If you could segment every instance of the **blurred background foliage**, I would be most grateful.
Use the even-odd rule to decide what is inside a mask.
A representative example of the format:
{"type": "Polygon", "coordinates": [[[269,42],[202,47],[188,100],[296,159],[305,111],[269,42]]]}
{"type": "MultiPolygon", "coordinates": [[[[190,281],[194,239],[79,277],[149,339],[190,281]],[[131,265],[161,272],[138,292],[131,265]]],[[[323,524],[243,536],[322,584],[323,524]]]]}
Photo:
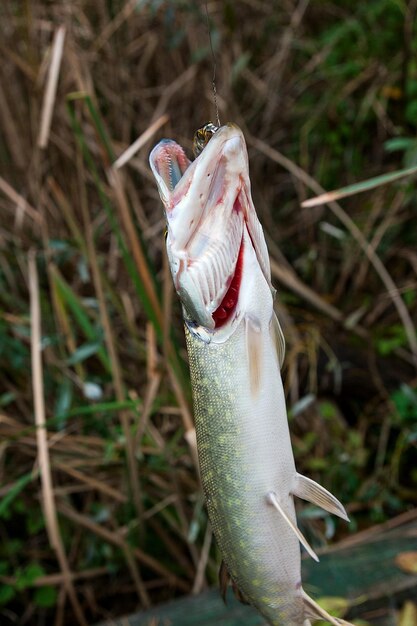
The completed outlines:
{"type": "MultiPolygon", "coordinates": [[[[88,624],[216,584],[218,557],[207,520],[195,466],[190,396],[179,306],[173,294],[164,254],[162,207],[147,164],[150,148],[163,136],[175,138],[190,153],[195,129],[215,116],[212,87],[213,65],[204,3],[167,0],[78,0],[74,1],[6,0],[0,5],[0,164],[0,620],[2,624],[88,624]],[[140,136],[140,147],[122,167],[114,167],[116,159],[140,136]],[[56,98],[51,87],[54,61],[59,72],[56,98]]],[[[288,343],[283,375],[298,469],[325,485],[345,503],[352,521],[349,528],[301,502],[299,508],[301,529],[317,547],[417,506],[417,439],[416,318],[417,314],[416,189],[411,177],[342,200],[340,204],[301,208],[301,202],[321,189],[339,188],[377,175],[417,165],[417,72],[416,1],[388,0],[354,3],[347,0],[219,1],[207,1],[214,52],[220,119],[240,124],[247,138],[254,200],[270,246],[278,311],[288,343]],[[385,273],[373,262],[376,253],[385,273]]]]}

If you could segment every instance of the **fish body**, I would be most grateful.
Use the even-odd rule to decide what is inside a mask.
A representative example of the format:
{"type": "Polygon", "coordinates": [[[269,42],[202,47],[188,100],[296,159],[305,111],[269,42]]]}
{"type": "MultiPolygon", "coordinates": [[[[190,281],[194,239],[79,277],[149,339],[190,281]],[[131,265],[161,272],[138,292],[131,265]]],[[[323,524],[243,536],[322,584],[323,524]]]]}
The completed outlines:
{"type": "MultiPolygon", "coordinates": [[[[299,540],[290,527],[267,501],[267,495],[272,491],[278,494],[287,513],[295,523],[294,503],[289,489],[296,474],[290,443],[283,392],[276,349],[271,337],[272,296],[264,279],[260,289],[255,280],[264,278],[257,271],[252,278],[250,287],[254,302],[264,301],[263,312],[256,321],[257,327],[247,328],[255,322],[242,319],[232,336],[226,342],[205,344],[186,326],[186,335],[194,402],[194,411],[201,476],[210,520],[228,572],[245,598],[260,610],[271,624],[299,625],[303,623],[303,601],[301,593],[300,555],[299,540]],[[253,333],[254,337],[259,380],[255,380],[249,362],[248,333],[253,333]]],[[[245,257],[253,256],[252,249],[245,257]]]]}
{"type": "Polygon", "coordinates": [[[150,161],[165,208],[167,220],[167,250],[175,286],[182,302],[192,387],[199,462],[209,517],[228,574],[244,599],[256,607],[271,626],[306,626],[310,619],[326,619],[335,625],[341,623],[320,608],[303,590],[301,578],[300,540],[315,559],[315,554],[297,528],[293,495],[305,498],[346,519],[346,512],[337,499],[316,483],[297,473],[292,451],[280,369],[284,355],[284,339],[273,308],[275,292],[271,284],[269,259],[263,232],[251,199],[247,153],[243,135],[236,126],[230,124],[217,130],[194,162],[190,163],[179,145],[166,139],[154,148],[150,161]]]}

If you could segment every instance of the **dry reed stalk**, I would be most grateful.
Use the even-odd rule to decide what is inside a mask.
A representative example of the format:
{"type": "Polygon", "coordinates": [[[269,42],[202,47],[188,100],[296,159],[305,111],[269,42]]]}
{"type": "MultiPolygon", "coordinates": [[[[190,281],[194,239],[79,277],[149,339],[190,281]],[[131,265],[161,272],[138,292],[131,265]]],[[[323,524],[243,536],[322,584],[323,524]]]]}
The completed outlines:
{"type": "Polygon", "coordinates": [[[194,424],[191,412],[183,390],[171,365],[167,362],[167,367],[171,383],[173,389],[178,403],[181,410],[181,415],[185,430],[184,436],[188,444],[189,444],[195,466],[198,470],[199,464],[198,465],[197,444],[194,424]]]}
{"type": "Polygon", "coordinates": [[[283,33],[277,45],[277,52],[267,62],[264,71],[269,73],[273,77],[268,85],[269,97],[266,103],[265,110],[263,115],[264,129],[268,132],[273,119],[279,97],[276,95],[280,93],[280,86],[284,76],[283,68],[285,67],[292,44],[309,4],[310,0],[299,0],[298,4],[289,15],[290,23],[283,33]]]}
{"type": "Polygon", "coordinates": [[[169,494],[166,498],[159,502],[151,508],[146,511],[144,515],[145,519],[149,519],[158,513],[171,504],[175,503],[178,497],[178,494],[169,494]]]}
{"type": "Polygon", "coordinates": [[[55,33],[54,40],[52,46],[50,63],[47,82],[44,97],[41,114],[41,120],[38,141],[38,147],[45,149],[48,143],[51,124],[57,89],[66,32],[65,26],[60,26],[55,33]]]}
{"type": "MultiPolygon", "coordinates": [[[[399,515],[387,521],[359,531],[352,536],[347,537],[339,542],[331,548],[332,552],[337,550],[355,546],[372,539],[376,535],[400,527],[416,520],[417,518],[417,508],[414,508],[399,515]]],[[[330,548],[318,548],[318,554],[324,553],[330,548]]],[[[412,529],[410,532],[414,532],[412,529]]]]}
{"type": "Polygon", "coordinates": [[[191,65],[181,74],[177,77],[168,85],[166,87],[155,109],[152,119],[157,119],[165,113],[170,100],[177,92],[183,88],[195,77],[197,70],[197,65],[191,65]]]}
{"type": "Polygon", "coordinates": [[[10,109],[5,94],[1,88],[0,91],[0,114],[3,124],[6,142],[11,155],[14,162],[18,168],[22,169],[26,163],[24,146],[15,123],[14,115],[10,109]]]}
{"type": "Polygon", "coordinates": [[[53,198],[58,206],[63,217],[68,226],[70,232],[82,252],[86,255],[86,247],[84,237],[78,224],[72,207],[68,198],[56,180],[50,175],[47,180],[47,186],[51,193],[53,198]]]}
{"type": "MultiPolygon", "coordinates": [[[[40,576],[29,583],[29,586],[36,588],[47,586],[62,586],[66,580],[61,571],[60,573],[50,574],[40,576]]],[[[107,576],[109,572],[107,567],[99,567],[79,572],[71,572],[70,576],[73,581],[77,580],[94,579],[100,576],[107,576]]],[[[0,582],[11,585],[15,585],[17,581],[16,578],[8,576],[0,576],[0,582]]]]}
{"type": "Polygon", "coordinates": [[[108,179],[113,190],[122,221],[132,252],[139,274],[159,324],[162,326],[162,312],[160,303],[155,288],[154,282],[150,274],[148,266],[139,240],[134,226],[125,192],[121,175],[115,168],[108,169],[108,179]]]}
{"type": "Polygon", "coordinates": [[[53,493],[53,487],[48,445],[46,434],[43,373],[41,350],[41,318],[38,275],[36,265],[36,253],[32,248],[28,256],[28,272],[30,297],[31,331],[32,374],[35,421],[37,429],[36,434],[38,453],[38,461],[40,470],[42,489],[42,499],[47,530],[50,544],[56,554],[63,576],[63,584],[69,596],[78,623],[84,626],[88,625],[75,591],[71,577],[71,573],[60,533],[53,493]]]}
{"type": "Polygon", "coordinates": [[[5,57],[9,58],[12,62],[31,82],[35,83],[37,78],[37,72],[31,67],[27,61],[17,54],[15,50],[12,50],[7,46],[0,43],[0,50],[5,57]]]}
{"type": "MultiPolygon", "coordinates": [[[[49,262],[47,267],[50,287],[51,291],[56,319],[56,323],[66,341],[69,354],[73,354],[76,350],[77,346],[73,331],[73,323],[62,301],[57,292],[56,283],[55,279],[58,273],[56,266],[51,262],[49,262]]],[[[78,376],[81,380],[85,380],[86,376],[85,369],[82,363],[75,363],[75,370],[78,376]]]]}
{"type": "Polygon", "coordinates": [[[139,563],[147,567],[167,579],[167,584],[175,586],[184,591],[188,591],[190,587],[174,574],[167,569],[155,559],[143,551],[139,548],[129,546],[118,532],[112,531],[100,525],[93,521],[87,516],[76,511],[67,505],[59,503],[57,507],[60,513],[77,524],[90,531],[110,543],[115,545],[124,550],[131,551],[139,563]]]}
{"type": "Polygon", "coordinates": [[[172,305],[174,288],[167,254],[166,254],[165,249],[162,256],[163,260],[162,262],[163,274],[162,280],[163,288],[163,329],[163,353],[167,361],[169,357],[171,325],[172,315],[172,305]]]}
{"type": "Polygon", "coordinates": [[[16,192],[10,184],[0,176],[0,189],[9,200],[16,205],[15,209],[21,208],[37,225],[42,224],[42,216],[23,196],[16,192]]]}
{"type": "Polygon", "coordinates": [[[335,307],[327,302],[318,294],[300,280],[297,276],[294,271],[285,267],[271,258],[271,272],[274,277],[292,291],[296,293],[315,307],[336,321],[343,323],[343,314],[335,307]]]}
{"type": "Polygon", "coordinates": [[[156,120],[122,153],[112,165],[113,169],[119,169],[122,167],[150,140],[159,129],[161,127],[169,121],[169,115],[164,114],[156,120]]]}
{"type": "Polygon", "coordinates": [[[368,181],[364,181],[339,189],[328,192],[323,191],[317,196],[303,201],[301,206],[305,208],[312,208],[324,204],[330,204],[331,202],[355,195],[362,192],[368,191],[372,189],[377,188],[384,184],[388,184],[406,177],[417,174],[417,165],[409,168],[375,177],[375,178],[368,181]]]}
{"type": "MultiPolygon", "coordinates": [[[[148,296],[152,304],[153,310],[161,327],[163,327],[164,321],[162,310],[155,289],[140,243],[137,236],[130,212],[121,177],[119,172],[112,167],[108,172],[109,181],[115,193],[116,199],[137,267],[148,296]]],[[[185,437],[190,446],[196,467],[198,466],[196,451],[195,435],[193,422],[186,398],[175,371],[167,358],[167,368],[173,389],[182,412],[183,421],[186,433],[185,437]]],[[[173,348],[170,341],[167,348],[169,357],[173,348]]]]}
{"type": "Polygon", "coordinates": [[[162,542],[166,550],[171,556],[174,561],[182,567],[185,573],[185,577],[191,581],[192,577],[192,565],[184,554],[178,542],[183,534],[176,529],[174,531],[175,535],[173,538],[172,533],[166,531],[162,525],[158,522],[156,517],[150,517],[149,522],[150,526],[162,542]]]}
{"type": "Polygon", "coordinates": [[[139,422],[136,430],[134,448],[138,449],[141,443],[142,439],[147,427],[152,407],[159,390],[162,377],[161,373],[158,369],[157,362],[157,357],[156,340],[154,328],[152,324],[148,323],[146,335],[147,335],[147,385],[143,401],[143,406],[139,422]]]}
{"type": "MultiPolygon", "coordinates": [[[[380,258],[365,239],[360,230],[339,204],[333,201],[328,201],[327,204],[332,211],[344,225],[358,244],[367,257],[382,281],[391,297],[393,303],[403,324],[411,351],[415,366],[417,367],[417,337],[414,325],[407,308],[401,297],[395,284],[380,258]]],[[[266,156],[286,169],[295,176],[316,193],[324,193],[324,189],[309,175],[305,171],[283,155],[278,151],[259,139],[249,136],[247,141],[266,156]]]]}
{"type": "Polygon", "coordinates": [[[138,6],[138,0],[127,0],[123,7],[115,17],[105,27],[95,40],[92,50],[96,53],[103,47],[108,40],[123,24],[132,14],[138,6]]]}
{"type": "MultiPolygon", "coordinates": [[[[78,165],[80,188],[81,208],[86,236],[86,242],[89,261],[91,268],[93,280],[99,306],[101,322],[104,330],[105,340],[111,364],[113,382],[117,401],[122,402],[125,398],[125,394],[121,368],[106,303],[105,296],[94,243],[94,237],[88,210],[84,178],[81,174],[82,170],[82,162],[79,157],[78,165]]],[[[134,502],[139,520],[143,520],[143,507],[139,479],[139,471],[135,451],[133,438],[131,434],[129,413],[125,410],[120,410],[120,419],[125,439],[130,482],[134,502]]],[[[145,607],[150,606],[150,600],[137,567],[129,552],[129,546],[125,545],[123,549],[140,598],[145,607]]]]}
{"type": "MultiPolygon", "coordinates": [[[[373,236],[371,239],[369,244],[372,250],[376,251],[384,236],[390,227],[393,225],[395,217],[404,204],[405,195],[403,191],[397,193],[386,214],[381,222],[376,228],[373,236]]],[[[365,259],[365,261],[361,266],[355,278],[355,287],[360,288],[365,280],[369,263],[369,259],[365,259]]],[[[401,293],[398,290],[397,293],[401,293]]]]}
{"type": "Polygon", "coordinates": [[[209,557],[209,555],[213,537],[212,529],[210,524],[208,521],[206,530],[202,549],[195,576],[192,592],[195,595],[201,593],[205,585],[205,573],[209,557]]]}
{"type": "Polygon", "coordinates": [[[67,464],[55,463],[54,466],[61,471],[64,472],[78,481],[84,483],[90,487],[90,489],[96,490],[108,496],[112,499],[120,503],[125,503],[129,500],[126,495],[104,483],[96,478],[87,475],[67,464]]]}

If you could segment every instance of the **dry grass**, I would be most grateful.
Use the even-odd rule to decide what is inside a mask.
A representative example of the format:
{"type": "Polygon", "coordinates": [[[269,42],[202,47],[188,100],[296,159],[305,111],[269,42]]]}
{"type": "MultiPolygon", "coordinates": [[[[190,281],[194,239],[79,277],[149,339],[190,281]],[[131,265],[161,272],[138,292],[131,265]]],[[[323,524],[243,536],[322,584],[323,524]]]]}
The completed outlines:
{"type": "MultiPolygon", "coordinates": [[[[0,9],[1,54],[0,86],[0,470],[0,581],[10,598],[0,606],[1,623],[86,624],[185,593],[197,593],[217,579],[216,555],[198,483],[191,407],[180,316],[163,251],[163,214],[146,159],[153,144],[163,136],[173,137],[190,152],[194,130],[214,116],[211,58],[203,3],[78,0],[74,2],[5,2],[0,9]]],[[[416,387],[417,257],[410,227],[415,228],[415,192],[406,180],[372,188],[339,204],[344,191],[325,199],[329,206],[302,207],[307,196],[414,165],[401,162],[400,153],[384,151],[384,141],[414,133],[397,104],[406,100],[405,80],[416,80],[407,50],[374,52],[358,34],[358,46],[366,46],[354,69],[345,66],[342,43],[351,22],[366,29],[374,13],[342,3],[285,0],[280,6],[255,0],[236,3],[208,2],[217,61],[217,85],[220,120],[233,120],[243,128],[248,142],[254,199],[268,238],[279,299],[277,306],[288,342],[285,374],[298,465],[346,500],[354,525],[361,527],[416,505],[415,446],[417,414],[401,408],[416,387]],[[348,106],[355,113],[348,136],[345,131],[348,106]]],[[[310,541],[324,542],[325,520],[301,522],[310,541]]],[[[401,33],[410,15],[399,10],[391,28],[401,33]]]]}

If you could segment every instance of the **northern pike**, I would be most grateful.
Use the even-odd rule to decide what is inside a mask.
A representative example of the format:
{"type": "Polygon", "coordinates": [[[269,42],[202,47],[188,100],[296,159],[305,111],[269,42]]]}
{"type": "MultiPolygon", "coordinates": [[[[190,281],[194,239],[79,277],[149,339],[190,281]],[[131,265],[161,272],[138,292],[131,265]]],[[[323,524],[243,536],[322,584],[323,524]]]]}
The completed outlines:
{"type": "Polygon", "coordinates": [[[273,308],[275,291],[271,283],[270,261],[264,235],[251,198],[247,150],[242,132],[236,125],[230,124],[218,128],[209,123],[195,134],[196,158],[191,163],[182,147],[172,140],[163,139],[151,152],[150,163],[165,210],[167,223],[166,246],[174,285],[182,304],[193,395],[197,445],[202,482],[210,521],[223,558],[222,573],[223,586],[230,579],[245,600],[256,607],[270,626],[307,626],[311,620],[323,619],[333,624],[348,623],[330,616],[302,588],[300,541],[313,558],[318,559],[297,526],[293,496],[305,499],[346,520],[347,514],[342,504],[322,486],[297,472],[292,451],[280,369],[284,358],[285,344],[283,334],[273,308]]]}

